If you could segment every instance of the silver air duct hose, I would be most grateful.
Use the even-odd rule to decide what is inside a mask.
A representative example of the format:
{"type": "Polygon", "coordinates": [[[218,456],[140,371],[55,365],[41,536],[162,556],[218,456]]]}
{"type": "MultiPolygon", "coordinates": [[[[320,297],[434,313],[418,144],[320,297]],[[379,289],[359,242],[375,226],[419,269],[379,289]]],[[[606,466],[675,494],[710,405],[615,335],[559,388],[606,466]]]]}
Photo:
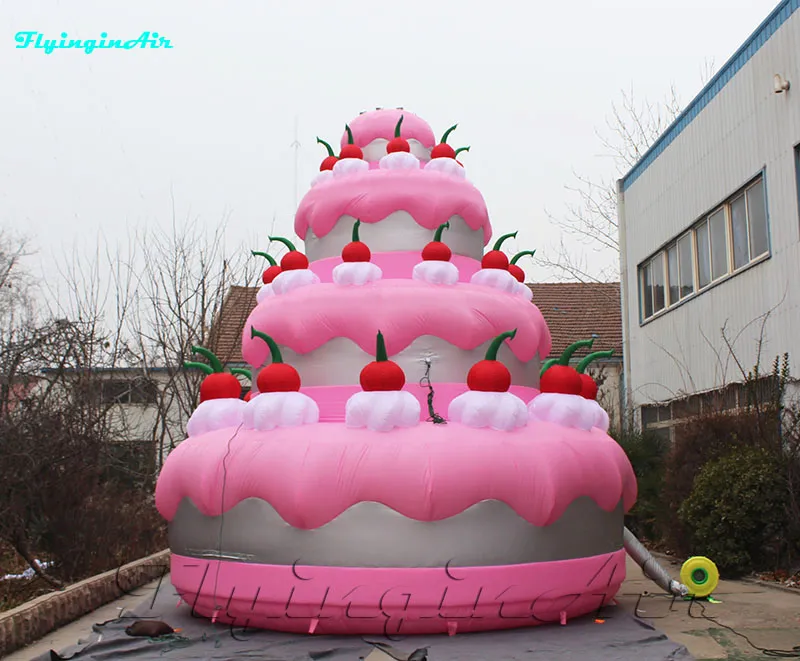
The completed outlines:
{"type": "Polygon", "coordinates": [[[668,573],[627,527],[624,528],[624,547],[627,553],[641,568],[645,576],[650,579],[667,592],[675,596],[684,597],[689,594],[689,587],[671,578],[668,573]]]}

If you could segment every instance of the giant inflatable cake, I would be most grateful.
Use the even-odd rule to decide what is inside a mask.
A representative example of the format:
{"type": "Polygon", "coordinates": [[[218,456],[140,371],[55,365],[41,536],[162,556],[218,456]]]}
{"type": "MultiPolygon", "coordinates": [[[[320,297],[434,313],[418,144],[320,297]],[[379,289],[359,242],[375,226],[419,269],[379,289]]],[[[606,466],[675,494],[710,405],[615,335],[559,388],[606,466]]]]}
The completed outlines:
{"type": "Polygon", "coordinates": [[[297,211],[294,229],[306,248],[302,253],[290,239],[269,237],[286,245],[289,252],[265,271],[258,301],[244,328],[242,354],[252,368],[252,391],[242,400],[239,385],[207,349],[196,348],[210,359],[201,387],[201,402],[187,426],[188,437],[166,459],[156,489],[156,506],[169,523],[172,583],[194,612],[222,623],[294,632],[344,634],[466,632],[561,622],[596,611],[612,599],[624,578],[623,516],[636,500],[636,480],[623,450],[607,433],[609,418],[595,400],[596,386],[582,370],[597,354],[586,356],[577,369],[568,366],[571,355],[592,345],[581,341],[550,361],[551,335],[517,264],[502,251],[507,235],[494,242],[484,197],[466,177],[460,153],[448,144],[453,128],[438,143],[428,123],[402,108],[362,113],[346,126],[339,155],[323,141],[330,153],[297,211]]]}

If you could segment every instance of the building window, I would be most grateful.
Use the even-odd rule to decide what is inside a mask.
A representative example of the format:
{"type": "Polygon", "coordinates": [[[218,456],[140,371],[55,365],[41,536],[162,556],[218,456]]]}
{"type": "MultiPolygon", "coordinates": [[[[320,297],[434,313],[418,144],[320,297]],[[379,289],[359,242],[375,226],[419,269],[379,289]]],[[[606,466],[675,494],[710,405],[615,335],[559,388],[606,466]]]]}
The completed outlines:
{"type": "MultiPolygon", "coordinates": [[[[769,237],[764,178],[760,176],[738,191],[723,204],[704,217],[690,230],[648,259],[639,267],[640,307],[642,322],[713,284],[769,254],[769,237]]],[[[800,202],[800,144],[795,148],[798,171],[798,198],[800,202]]]]}
{"type": "Polygon", "coordinates": [[[798,214],[800,217],[800,143],[794,147],[796,178],[797,198],[798,204],[798,214]]]}
{"type": "Polygon", "coordinates": [[[155,404],[158,400],[158,389],[153,381],[142,378],[134,379],[111,379],[103,381],[101,387],[101,399],[104,404],[155,404]]]}

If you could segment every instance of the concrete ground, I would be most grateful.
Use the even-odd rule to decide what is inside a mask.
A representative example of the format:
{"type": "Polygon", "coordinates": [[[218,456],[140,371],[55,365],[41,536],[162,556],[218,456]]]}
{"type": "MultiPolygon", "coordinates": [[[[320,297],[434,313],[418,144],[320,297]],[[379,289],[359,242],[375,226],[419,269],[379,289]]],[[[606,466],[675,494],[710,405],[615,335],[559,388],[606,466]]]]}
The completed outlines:
{"type": "MultiPolygon", "coordinates": [[[[697,660],[726,659],[745,661],[765,658],[764,653],[751,647],[745,640],[725,627],[730,627],[749,638],[755,646],[765,649],[791,650],[795,646],[800,646],[800,590],[792,591],[744,581],[722,581],[712,596],[721,603],[695,602],[675,601],[663,596],[663,591],[642,575],[641,569],[628,557],[627,577],[617,598],[620,606],[646,620],[674,641],[684,645],[697,660]],[[716,622],[703,618],[703,607],[706,616],[713,618],[716,622]],[[646,591],[653,594],[639,598],[646,591]]],[[[679,579],[680,564],[663,558],[658,559],[673,578],[679,579]]],[[[796,658],[800,659],[800,647],[796,658]]]]}
{"type": "MultiPolygon", "coordinates": [[[[689,602],[671,600],[663,595],[662,591],[643,575],[638,566],[628,557],[627,577],[616,600],[623,609],[648,621],[674,641],[684,645],[697,660],[728,659],[736,661],[748,661],[766,658],[762,652],[753,648],[725,627],[732,627],[761,648],[788,650],[800,645],[800,590],[793,592],[741,581],[722,581],[713,596],[723,603],[696,603],[689,606],[689,602]],[[701,606],[705,607],[705,614],[717,622],[703,618],[701,606]]],[[[92,625],[116,618],[123,609],[130,609],[153,595],[159,582],[154,582],[50,634],[36,643],[6,657],[6,661],[27,661],[52,649],[60,651],[92,633],[92,625]]],[[[661,560],[671,575],[678,579],[680,564],[661,560]]]]}

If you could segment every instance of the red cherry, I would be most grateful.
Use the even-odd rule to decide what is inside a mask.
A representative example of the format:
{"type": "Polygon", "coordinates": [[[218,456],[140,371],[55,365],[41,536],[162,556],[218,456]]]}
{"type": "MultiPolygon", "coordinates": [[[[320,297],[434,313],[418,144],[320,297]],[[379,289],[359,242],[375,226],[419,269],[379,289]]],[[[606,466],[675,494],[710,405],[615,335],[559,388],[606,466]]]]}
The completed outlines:
{"type": "Polygon", "coordinates": [[[270,350],[272,363],[261,370],[258,375],[256,381],[259,392],[263,393],[270,392],[295,392],[300,390],[301,384],[300,376],[296,369],[290,365],[283,363],[280,351],[277,345],[271,337],[251,327],[251,338],[258,337],[266,342],[270,350]]]}
{"type": "Polygon", "coordinates": [[[263,284],[270,284],[282,271],[280,266],[275,265],[269,267],[263,272],[262,276],[262,280],[263,284]]]}
{"type": "Polygon", "coordinates": [[[587,399],[596,400],[598,393],[598,385],[590,376],[584,373],[585,369],[593,362],[600,358],[609,358],[613,356],[615,350],[611,349],[612,350],[594,352],[584,357],[578,364],[576,368],[582,382],[581,396],[587,399]]]}
{"type": "Polygon", "coordinates": [[[578,374],[581,380],[582,386],[580,393],[581,397],[591,400],[597,400],[598,388],[597,384],[588,374],[578,374]]]}
{"type": "Polygon", "coordinates": [[[554,393],[574,395],[580,395],[582,388],[582,381],[577,371],[573,368],[566,365],[555,364],[546,369],[540,378],[540,391],[544,393],[554,393]]]}
{"type": "Polygon", "coordinates": [[[520,267],[515,264],[509,264],[508,270],[519,282],[524,283],[525,275],[524,271],[520,267]]]}
{"type": "Polygon", "coordinates": [[[348,137],[348,143],[340,149],[340,159],[350,158],[363,159],[363,151],[356,145],[354,143],[353,135],[349,125],[345,126],[348,137]]]}
{"type": "Polygon", "coordinates": [[[496,269],[507,270],[509,265],[508,257],[500,251],[493,250],[484,255],[481,261],[481,269],[496,269]]]}
{"type": "Polygon", "coordinates": [[[352,241],[343,248],[341,255],[343,262],[369,262],[371,258],[371,252],[367,245],[360,241],[358,231],[361,220],[356,220],[352,233],[352,241]]]}
{"type": "Polygon", "coordinates": [[[363,390],[368,392],[377,391],[393,391],[402,390],[405,384],[405,375],[401,367],[393,361],[374,361],[365,366],[361,371],[360,376],[360,383],[363,390]]]}
{"type": "Polygon", "coordinates": [[[390,140],[386,147],[387,153],[403,152],[410,153],[410,146],[407,140],[401,137],[400,131],[403,119],[402,114],[396,125],[394,138],[390,140]]]}
{"type": "Polygon", "coordinates": [[[309,260],[304,254],[298,251],[291,251],[281,258],[280,268],[284,271],[308,269],[309,264],[309,260]]]}
{"type": "Polygon", "coordinates": [[[448,158],[455,159],[455,150],[449,145],[441,143],[433,147],[431,154],[431,159],[440,158],[448,158]]]}
{"type": "Polygon", "coordinates": [[[265,285],[270,284],[281,271],[281,269],[277,264],[274,258],[266,252],[251,251],[252,256],[260,256],[265,258],[269,262],[270,266],[262,274],[262,281],[265,285]]]}
{"type": "Polygon", "coordinates": [[[328,153],[328,155],[322,162],[320,166],[320,171],[332,170],[335,164],[338,160],[333,151],[332,147],[326,142],[317,137],[317,143],[324,145],[328,153]]]}
{"type": "Polygon", "coordinates": [[[332,170],[339,159],[335,156],[330,156],[325,158],[322,162],[320,166],[320,171],[332,170]]]}
{"type": "Polygon", "coordinates": [[[285,245],[290,251],[281,258],[280,268],[284,271],[308,269],[309,264],[309,260],[304,254],[296,250],[292,242],[285,238],[281,237],[268,237],[270,241],[277,241],[285,245]]]}
{"type": "Polygon", "coordinates": [[[533,256],[536,251],[523,251],[516,254],[510,261],[508,268],[509,271],[519,282],[524,283],[525,278],[525,274],[521,267],[517,266],[517,261],[524,256],[533,256]]]}
{"type": "Polygon", "coordinates": [[[290,365],[282,363],[273,363],[262,369],[257,376],[257,384],[259,392],[295,392],[300,390],[301,384],[301,380],[299,374],[295,368],[290,365]]]}
{"type": "Polygon", "coordinates": [[[507,339],[513,339],[518,331],[512,330],[501,334],[494,338],[489,346],[485,355],[485,359],[473,365],[470,369],[467,376],[467,386],[471,391],[494,392],[507,392],[511,385],[511,376],[509,371],[503,363],[497,360],[497,353],[502,343],[507,339]]]}
{"type": "Polygon", "coordinates": [[[363,159],[363,151],[357,146],[348,144],[341,148],[339,159],[353,158],[358,159],[363,159]]]}
{"type": "Polygon", "coordinates": [[[249,402],[254,396],[254,392],[251,390],[246,393],[244,397],[244,401],[249,402]]]}
{"type": "Polygon", "coordinates": [[[242,387],[239,381],[233,374],[221,372],[208,375],[201,383],[200,390],[200,402],[217,399],[239,399],[241,393],[242,387]]]}
{"type": "Polygon", "coordinates": [[[481,269],[497,269],[508,270],[509,264],[508,257],[500,249],[503,242],[509,238],[517,237],[517,231],[500,237],[495,243],[492,250],[486,253],[481,260],[481,269]]]}
{"type": "Polygon", "coordinates": [[[433,241],[429,242],[422,250],[422,259],[425,261],[450,261],[452,254],[450,248],[444,243],[441,240],[444,229],[449,229],[449,221],[440,225],[434,234],[433,241]]]}
{"type": "Polygon", "coordinates": [[[439,144],[434,147],[431,152],[431,159],[440,158],[448,158],[455,159],[456,155],[456,152],[450,145],[446,144],[449,134],[457,128],[457,125],[452,125],[444,134],[439,144]]]}
{"type": "Polygon", "coordinates": [[[450,261],[452,254],[451,250],[444,242],[430,242],[422,249],[422,259],[425,261],[450,261]]]}
{"type": "Polygon", "coordinates": [[[510,373],[503,363],[495,360],[483,360],[473,365],[470,369],[467,376],[467,385],[470,390],[489,392],[505,392],[509,390],[511,383],[511,377],[510,373]]]}
{"type": "Polygon", "coordinates": [[[405,383],[405,375],[401,367],[394,362],[388,360],[384,338],[380,330],[377,335],[376,352],[376,360],[366,365],[360,372],[360,383],[363,390],[367,392],[382,391],[401,391],[405,383]]]}

